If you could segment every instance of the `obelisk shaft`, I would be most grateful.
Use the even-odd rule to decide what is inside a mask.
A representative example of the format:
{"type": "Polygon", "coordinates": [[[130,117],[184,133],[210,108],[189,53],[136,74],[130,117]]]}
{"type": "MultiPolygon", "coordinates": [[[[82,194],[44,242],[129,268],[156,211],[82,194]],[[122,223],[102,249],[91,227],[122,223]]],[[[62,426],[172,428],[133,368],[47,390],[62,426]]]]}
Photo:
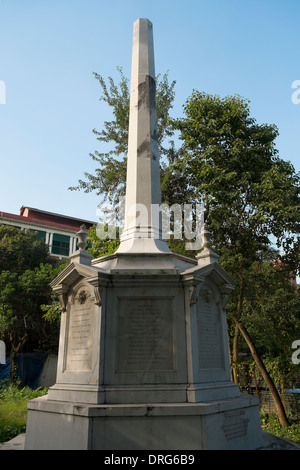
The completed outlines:
{"type": "Polygon", "coordinates": [[[152,23],[147,19],[139,19],[134,23],[133,38],[130,107],[126,192],[125,219],[124,229],[121,239],[121,245],[119,251],[149,251],[151,243],[147,244],[146,239],[152,240],[152,246],[164,245],[163,252],[167,247],[166,243],[161,240],[161,224],[158,209],[161,203],[159,155],[157,124],[154,55],[152,23]],[[142,243],[138,240],[145,239],[142,243]],[[153,245],[153,239],[157,241],[153,245]]]}

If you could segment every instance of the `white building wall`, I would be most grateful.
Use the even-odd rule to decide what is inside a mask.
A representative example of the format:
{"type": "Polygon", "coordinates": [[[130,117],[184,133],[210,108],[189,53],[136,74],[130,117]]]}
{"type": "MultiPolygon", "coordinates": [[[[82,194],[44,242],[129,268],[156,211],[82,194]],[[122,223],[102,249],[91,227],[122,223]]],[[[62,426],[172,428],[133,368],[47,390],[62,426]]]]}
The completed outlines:
{"type": "Polygon", "coordinates": [[[55,234],[64,235],[70,238],[69,251],[69,257],[77,249],[76,244],[76,237],[73,231],[69,231],[60,229],[34,225],[30,223],[23,223],[16,220],[10,219],[12,220],[1,218],[0,220],[0,224],[8,225],[21,228],[20,229],[28,230],[41,231],[46,232],[45,242],[49,247],[49,251],[50,255],[61,258],[68,258],[68,256],[57,254],[52,254],[53,236],[55,234]]]}

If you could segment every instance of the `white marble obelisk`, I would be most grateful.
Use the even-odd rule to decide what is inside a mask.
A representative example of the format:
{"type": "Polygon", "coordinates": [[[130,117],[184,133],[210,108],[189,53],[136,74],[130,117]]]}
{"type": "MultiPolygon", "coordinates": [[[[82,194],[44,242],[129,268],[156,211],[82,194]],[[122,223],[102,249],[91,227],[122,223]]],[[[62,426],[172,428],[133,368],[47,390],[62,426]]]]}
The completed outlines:
{"type": "Polygon", "coordinates": [[[161,199],[159,155],[157,124],[156,95],[153,36],[152,24],[148,19],[140,18],[134,22],[132,58],[130,109],[126,194],[125,221],[119,253],[153,253],[170,252],[167,243],[162,239],[161,220],[159,210],[161,199]]]}

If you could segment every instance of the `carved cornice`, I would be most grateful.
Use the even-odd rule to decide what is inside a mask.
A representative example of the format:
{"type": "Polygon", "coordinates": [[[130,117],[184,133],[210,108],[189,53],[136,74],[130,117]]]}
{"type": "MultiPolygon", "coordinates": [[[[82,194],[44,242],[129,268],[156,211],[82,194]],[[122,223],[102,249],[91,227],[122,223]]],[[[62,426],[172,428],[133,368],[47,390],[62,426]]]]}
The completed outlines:
{"type": "Polygon", "coordinates": [[[221,299],[221,304],[224,311],[226,310],[227,305],[229,298],[230,293],[235,289],[230,285],[226,285],[228,286],[224,286],[220,289],[221,299]]]}
{"type": "Polygon", "coordinates": [[[92,299],[93,300],[95,305],[99,306],[103,306],[102,305],[103,287],[99,286],[94,286],[94,295],[92,299]]]}
{"type": "Polygon", "coordinates": [[[100,272],[97,268],[84,265],[80,265],[79,263],[75,263],[71,262],[51,283],[50,286],[56,291],[57,288],[62,285],[69,287],[80,278],[85,278],[90,283],[109,282],[110,275],[106,275],[102,272],[100,272]]]}
{"type": "Polygon", "coordinates": [[[57,293],[61,308],[60,307],[61,312],[65,312],[67,307],[68,297],[68,288],[65,286],[61,286],[63,285],[56,287],[55,292],[57,293]]]}

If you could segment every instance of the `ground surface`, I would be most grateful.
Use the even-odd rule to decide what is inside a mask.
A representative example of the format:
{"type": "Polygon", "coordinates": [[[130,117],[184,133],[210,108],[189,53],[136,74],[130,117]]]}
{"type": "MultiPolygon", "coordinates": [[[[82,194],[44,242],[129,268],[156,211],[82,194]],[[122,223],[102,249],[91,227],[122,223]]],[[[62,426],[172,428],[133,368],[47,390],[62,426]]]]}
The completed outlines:
{"type": "MultiPolygon", "coordinates": [[[[300,450],[300,446],[292,442],[275,436],[265,432],[263,432],[264,442],[265,440],[265,446],[260,450],[300,450]]],[[[0,445],[0,450],[24,450],[25,434],[21,434],[10,441],[0,445]]]]}

